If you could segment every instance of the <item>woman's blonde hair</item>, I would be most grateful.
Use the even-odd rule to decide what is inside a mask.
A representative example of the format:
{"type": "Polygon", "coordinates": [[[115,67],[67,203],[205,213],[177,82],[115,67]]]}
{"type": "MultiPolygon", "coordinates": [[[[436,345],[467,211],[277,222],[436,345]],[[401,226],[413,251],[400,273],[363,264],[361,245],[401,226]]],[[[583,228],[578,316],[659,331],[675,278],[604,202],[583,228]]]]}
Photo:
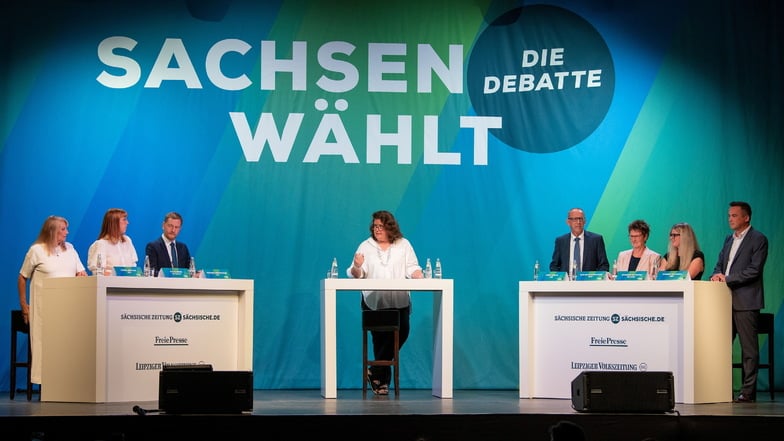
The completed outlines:
{"type": "Polygon", "coordinates": [[[668,245],[667,262],[667,270],[687,270],[690,264],[695,252],[700,250],[700,248],[694,231],[688,223],[683,222],[672,225],[670,233],[680,234],[680,241],[677,250],[672,244],[671,240],[668,245]]]}
{"type": "Polygon", "coordinates": [[[45,219],[35,243],[44,244],[49,255],[54,254],[58,246],[65,252],[66,248],[65,242],[58,244],[57,241],[57,235],[62,223],[67,227],[69,222],[63,217],[51,215],[45,219]]]}

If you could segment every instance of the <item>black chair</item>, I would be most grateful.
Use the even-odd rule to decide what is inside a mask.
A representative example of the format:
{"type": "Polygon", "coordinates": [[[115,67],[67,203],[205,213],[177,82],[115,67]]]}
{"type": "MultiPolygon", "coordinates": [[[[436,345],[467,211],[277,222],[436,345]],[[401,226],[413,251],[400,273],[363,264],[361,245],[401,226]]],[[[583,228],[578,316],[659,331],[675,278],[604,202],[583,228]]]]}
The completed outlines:
{"type": "MultiPolygon", "coordinates": [[[[760,362],[758,366],[761,369],[768,369],[770,399],[773,401],[775,396],[775,387],[774,376],[775,372],[774,355],[775,346],[774,341],[775,332],[774,319],[774,314],[770,313],[760,313],[758,325],[758,334],[761,336],[767,336],[767,345],[768,359],[767,363],[760,362]]],[[[742,362],[733,363],[733,368],[743,369],[742,362]]]]}
{"type": "Polygon", "coordinates": [[[399,311],[395,310],[362,310],[362,317],[363,339],[363,385],[362,390],[363,398],[366,397],[368,382],[367,373],[370,366],[391,366],[393,370],[393,377],[395,396],[399,398],[399,340],[400,322],[399,311]],[[368,360],[368,331],[389,331],[394,332],[394,360],[368,360]]]}
{"type": "Polygon", "coordinates": [[[31,380],[31,364],[32,354],[30,342],[29,324],[25,323],[22,310],[11,310],[11,330],[10,385],[10,399],[14,400],[16,389],[16,372],[18,368],[26,368],[26,393],[28,402],[32,399],[33,387],[31,380]],[[24,361],[17,360],[17,342],[19,333],[26,335],[27,341],[27,359],[24,361]]]}

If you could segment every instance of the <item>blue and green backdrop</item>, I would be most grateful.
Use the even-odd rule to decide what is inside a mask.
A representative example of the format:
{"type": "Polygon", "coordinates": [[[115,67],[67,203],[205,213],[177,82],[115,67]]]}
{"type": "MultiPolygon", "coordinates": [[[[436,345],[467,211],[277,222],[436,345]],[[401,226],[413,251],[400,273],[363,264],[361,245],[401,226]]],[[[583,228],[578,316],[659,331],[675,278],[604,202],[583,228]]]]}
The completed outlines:
{"type": "MultiPolygon", "coordinates": [[[[784,149],[782,133],[782,6],[777,1],[462,1],[273,1],[207,0],[98,2],[69,0],[27,3],[5,2],[0,8],[0,235],[0,283],[5,310],[17,309],[16,279],[24,255],[47,215],[58,214],[70,220],[69,238],[84,259],[107,208],[122,207],[130,213],[129,233],[141,255],[145,243],[159,235],[163,214],[174,209],[185,217],[181,239],[190,246],[199,267],[229,269],[233,277],[255,280],[254,379],[256,389],[319,388],[319,282],[336,256],[344,275],[357,244],[367,236],[371,213],[382,208],[394,212],[421,259],[442,259],[445,277],[455,279],[454,384],[457,389],[516,389],[518,376],[517,281],[530,278],[535,260],[547,266],[555,237],[567,231],[565,216],[570,207],[584,207],[590,230],[604,234],[610,258],[629,246],[626,225],[639,217],[652,224],[649,247],[665,253],[669,227],[679,221],[693,224],[706,257],[709,274],[726,233],[728,201],[745,199],[754,207],[752,224],[769,236],[770,250],[765,277],[767,312],[779,313],[782,301],[782,172],[784,149]]],[[[402,385],[430,388],[432,318],[427,294],[414,297],[411,338],[403,351],[402,385]]],[[[338,388],[360,388],[359,293],[341,295],[338,304],[338,388]]],[[[0,351],[0,389],[9,389],[8,349],[0,351]]],[[[8,314],[0,315],[0,341],[8,342],[8,314]]],[[[759,388],[770,388],[763,374],[759,388]]]]}

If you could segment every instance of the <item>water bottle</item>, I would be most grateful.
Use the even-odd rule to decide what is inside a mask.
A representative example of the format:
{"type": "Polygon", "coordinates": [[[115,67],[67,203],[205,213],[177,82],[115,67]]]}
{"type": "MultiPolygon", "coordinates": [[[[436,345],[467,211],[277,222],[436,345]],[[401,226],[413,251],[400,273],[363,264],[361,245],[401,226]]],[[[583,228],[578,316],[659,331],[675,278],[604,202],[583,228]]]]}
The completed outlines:
{"type": "Polygon", "coordinates": [[[617,277],[618,269],[617,264],[617,260],[614,260],[613,263],[611,271],[612,277],[612,279],[615,279],[617,277]]]}
{"type": "Polygon", "coordinates": [[[149,256],[145,255],[144,261],[143,268],[144,277],[151,277],[152,275],[150,264],[149,256]]]}
{"type": "Polygon", "coordinates": [[[654,258],[651,264],[649,271],[649,279],[651,280],[655,280],[658,274],[659,258],[654,258]]]}
{"type": "Polygon", "coordinates": [[[338,278],[338,266],[337,259],[333,258],[330,271],[330,278],[338,278]]]}
{"type": "Polygon", "coordinates": [[[574,281],[575,279],[576,281],[576,275],[577,261],[575,260],[573,260],[570,269],[570,280],[574,281]]]}
{"type": "Polygon", "coordinates": [[[533,274],[533,280],[536,281],[538,280],[539,276],[539,264],[538,260],[536,260],[534,265],[533,274]]]}
{"type": "Polygon", "coordinates": [[[428,279],[432,277],[432,267],[430,258],[427,258],[425,267],[424,272],[424,278],[428,279]]]}
{"type": "Polygon", "coordinates": [[[442,268],[440,258],[436,258],[434,273],[433,277],[437,279],[441,279],[442,277],[442,268]]]}
{"type": "Polygon", "coordinates": [[[96,265],[96,269],[95,271],[96,275],[103,275],[104,269],[103,264],[102,257],[101,253],[98,253],[97,256],[96,265]]]}
{"type": "Polygon", "coordinates": [[[190,278],[194,278],[196,274],[196,268],[195,259],[194,257],[190,257],[188,272],[190,278]]]}

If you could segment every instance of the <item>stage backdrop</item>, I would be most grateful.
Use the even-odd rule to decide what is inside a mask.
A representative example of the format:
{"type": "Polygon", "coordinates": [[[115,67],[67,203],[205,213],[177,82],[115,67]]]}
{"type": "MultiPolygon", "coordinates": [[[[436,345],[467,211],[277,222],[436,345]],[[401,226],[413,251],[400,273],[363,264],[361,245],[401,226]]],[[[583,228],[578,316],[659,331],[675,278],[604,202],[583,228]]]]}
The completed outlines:
{"type": "MultiPolygon", "coordinates": [[[[745,199],[754,207],[752,224],[770,237],[765,311],[778,313],[782,302],[781,250],[783,173],[782,6],[778,1],[555,1],[535,2],[456,0],[428,1],[254,1],[206,0],[101,2],[81,0],[25,2],[10,0],[0,5],[0,228],[4,249],[0,256],[3,313],[0,320],[0,387],[8,390],[8,310],[18,308],[16,281],[23,258],[46,216],[57,213],[70,221],[69,237],[84,261],[107,208],[120,207],[130,212],[129,232],[141,257],[146,243],[160,235],[163,215],[174,209],[185,217],[180,239],[188,244],[200,268],[227,268],[233,277],[255,280],[254,381],[258,389],[319,388],[319,282],[336,256],[343,277],[376,209],[392,210],[423,265],[426,258],[443,260],[444,277],[455,279],[454,386],[458,389],[516,389],[518,385],[517,282],[531,278],[535,260],[547,267],[556,235],[567,232],[565,217],[572,206],[586,209],[589,230],[604,234],[610,259],[629,246],[627,224],[641,217],[652,225],[649,247],[665,253],[671,224],[691,222],[706,254],[706,279],[727,233],[728,202],[745,199]]],[[[411,337],[402,352],[401,384],[410,388],[431,388],[431,296],[415,295],[411,337]]],[[[359,293],[347,293],[338,302],[338,388],[360,388],[359,293]]],[[[784,381],[784,362],[776,376],[784,381]]],[[[763,374],[760,389],[769,387],[763,374]]]]}

